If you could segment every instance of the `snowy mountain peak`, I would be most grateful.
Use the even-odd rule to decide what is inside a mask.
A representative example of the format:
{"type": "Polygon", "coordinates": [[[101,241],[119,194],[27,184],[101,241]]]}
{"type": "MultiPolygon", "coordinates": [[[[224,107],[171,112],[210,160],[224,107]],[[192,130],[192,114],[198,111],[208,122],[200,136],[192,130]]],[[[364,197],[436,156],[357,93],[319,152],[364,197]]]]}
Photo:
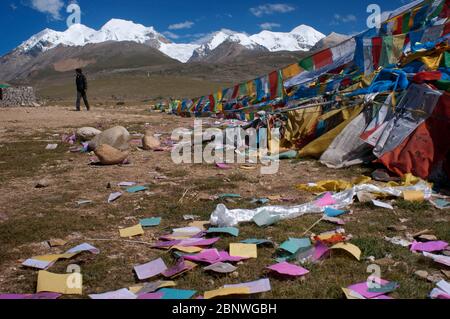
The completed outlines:
{"type": "Polygon", "coordinates": [[[109,41],[130,41],[147,45],[159,50],[165,54],[184,63],[194,56],[202,58],[225,42],[233,42],[243,46],[248,49],[253,50],[264,48],[270,51],[307,51],[326,36],[311,27],[302,24],[288,33],[265,31],[251,36],[243,32],[238,32],[227,29],[222,29],[192,43],[188,44],[173,43],[156,31],[154,27],[149,27],[129,21],[120,19],[110,19],[99,31],[80,24],[73,25],[63,32],[47,29],[43,30],[21,44],[17,49],[22,53],[35,55],[53,49],[59,45],[68,46],[81,46],[109,41]]]}

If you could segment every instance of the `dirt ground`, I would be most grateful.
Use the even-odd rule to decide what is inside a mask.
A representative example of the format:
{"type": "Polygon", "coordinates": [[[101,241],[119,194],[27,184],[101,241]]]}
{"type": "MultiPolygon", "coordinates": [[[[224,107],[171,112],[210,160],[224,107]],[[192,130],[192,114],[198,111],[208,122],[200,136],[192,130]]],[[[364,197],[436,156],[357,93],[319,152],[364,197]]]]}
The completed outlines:
{"type": "MultiPolygon", "coordinates": [[[[100,255],[84,253],[69,261],[58,261],[49,271],[64,274],[68,265],[75,264],[81,266],[83,277],[83,295],[105,292],[139,284],[132,267],[162,257],[169,266],[175,262],[170,252],[153,249],[148,245],[174,228],[185,227],[190,222],[182,220],[185,214],[201,215],[201,220],[206,220],[221,201],[208,198],[225,193],[239,193],[242,199],[224,203],[230,208],[256,208],[251,199],[278,195],[288,201],[280,202],[275,199],[269,204],[280,205],[297,205],[314,199],[315,195],[297,190],[295,185],[327,179],[341,179],[348,180],[361,175],[369,175],[374,168],[361,166],[342,170],[329,170],[313,160],[282,160],[279,173],[275,175],[261,175],[259,170],[242,170],[238,164],[230,170],[219,170],[214,165],[200,164],[175,165],[170,158],[170,152],[155,152],[141,151],[133,142],[130,157],[131,164],[120,166],[103,166],[89,165],[92,155],[68,152],[70,145],[61,142],[62,135],[71,133],[79,127],[88,126],[104,129],[117,125],[125,126],[137,140],[147,125],[167,139],[175,128],[193,126],[193,120],[149,111],[147,106],[96,107],[93,112],[75,112],[68,107],[0,109],[0,266],[0,293],[33,293],[36,289],[37,271],[20,266],[25,259],[36,256],[63,252],[81,243],[89,243],[100,249],[100,255]],[[145,244],[120,241],[119,228],[133,226],[145,217],[162,217],[162,225],[146,230],[144,235],[134,239],[145,244]],[[149,192],[124,195],[111,205],[107,203],[108,194],[120,190],[116,185],[123,181],[131,181],[148,186],[149,192]],[[45,241],[56,238],[65,239],[68,243],[62,247],[50,248],[45,241]],[[47,188],[35,188],[36,183],[44,178],[51,182],[47,188]],[[76,201],[83,199],[93,200],[93,204],[77,208],[76,201]],[[57,150],[44,150],[48,143],[59,143],[57,150]]],[[[345,253],[333,252],[332,256],[319,264],[303,266],[311,271],[307,276],[293,280],[272,277],[264,268],[274,264],[275,247],[259,247],[257,257],[238,265],[237,273],[226,275],[215,275],[204,272],[200,266],[176,279],[177,288],[197,290],[199,294],[229,284],[244,282],[271,277],[272,291],[251,298],[344,298],[341,288],[367,280],[367,267],[375,260],[385,259],[381,265],[383,279],[399,282],[400,286],[391,296],[395,298],[426,298],[435,284],[414,275],[415,271],[422,269],[446,279],[442,266],[411,252],[405,248],[386,242],[383,237],[403,236],[427,229],[441,240],[450,241],[450,218],[447,212],[437,210],[427,203],[412,203],[394,200],[395,211],[381,209],[365,204],[356,204],[352,207],[353,213],[344,217],[346,233],[354,236],[351,242],[361,248],[363,255],[360,262],[345,253]],[[389,226],[407,226],[404,231],[389,230],[389,226]]],[[[279,244],[291,237],[300,237],[319,217],[312,215],[278,223],[268,228],[259,228],[253,224],[241,224],[239,238],[223,236],[215,247],[227,250],[229,244],[249,238],[268,238],[279,244]]],[[[321,223],[313,230],[316,234],[336,229],[335,224],[321,223]]]]}

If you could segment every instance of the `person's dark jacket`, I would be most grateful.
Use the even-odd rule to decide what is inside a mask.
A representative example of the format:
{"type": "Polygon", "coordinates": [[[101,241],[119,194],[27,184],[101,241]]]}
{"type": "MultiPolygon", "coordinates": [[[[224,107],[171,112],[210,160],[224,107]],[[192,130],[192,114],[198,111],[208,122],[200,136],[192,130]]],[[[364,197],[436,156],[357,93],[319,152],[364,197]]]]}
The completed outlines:
{"type": "Polygon", "coordinates": [[[77,91],[81,92],[85,92],[88,88],[87,80],[84,74],[77,74],[76,77],[76,81],[77,91]]]}

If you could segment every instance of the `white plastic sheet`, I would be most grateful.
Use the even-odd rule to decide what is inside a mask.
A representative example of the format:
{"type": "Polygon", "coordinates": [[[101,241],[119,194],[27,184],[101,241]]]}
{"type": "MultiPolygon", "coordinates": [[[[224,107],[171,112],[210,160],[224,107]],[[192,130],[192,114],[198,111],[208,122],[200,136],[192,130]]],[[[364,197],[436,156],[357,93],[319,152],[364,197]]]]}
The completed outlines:
{"type": "MultiPolygon", "coordinates": [[[[224,227],[229,227],[236,226],[240,223],[245,222],[251,222],[255,216],[263,212],[272,217],[281,219],[281,220],[297,218],[306,214],[320,214],[324,212],[326,207],[317,206],[315,201],[301,205],[288,207],[280,206],[273,206],[261,207],[255,210],[241,209],[230,210],[223,204],[218,205],[216,209],[212,214],[210,219],[210,223],[215,226],[224,227]]],[[[369,184],[357,185],[351,189],[332,195],[336,201],[335,205],[327,206],[336,209],[343,209],[348,207],[354,202],[354,198],[358,192],[363,192],[383,194],[400,198],[405,190],[409,190],[422,191],[427,199],[431,198],[432,190],[428,184],[422,181],[413,186],[391,187],[384,188],[369,184]]]]}

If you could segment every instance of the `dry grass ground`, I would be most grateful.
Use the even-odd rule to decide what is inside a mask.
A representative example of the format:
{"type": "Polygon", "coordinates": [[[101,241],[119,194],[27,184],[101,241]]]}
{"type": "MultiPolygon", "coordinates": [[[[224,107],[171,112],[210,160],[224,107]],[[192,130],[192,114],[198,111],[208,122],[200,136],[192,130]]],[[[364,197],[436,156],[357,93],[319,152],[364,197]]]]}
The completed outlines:
{"type": "MultiPolygon", "coordinates": [[[[0,293],[30,293],[36,290],[37,271],[21,267],[21,262],[32,256],[62,252],[80,243],[88,242],[102,250],[100,255],[83,254],[69,261],[59,261],[49,271],[63,274],[69,264],[80,264],[84,278],[84,294],[104,292],[138,284],[132,266],[161,257],[170,265],[174,260],[168,252],[152,249],[146,245],[120,242],[118,228],[137,224],[141,217],[163,217],[161,226],[146,230],[145,235],[136,240],[152,243],[158,236],[168,233],[172,228],[188,226],[183,219],[184,214],[198,215],[207,220],[219,201],[203,200],[199,198],[230,192],[242,194],[243,199],[226,205],[231,208],[254,208],[251,198],[275,195],[292,198],[292,202],[283,205],[297,204],[312,200],[315,195],[295,190],[295,184],[338,178],[349,179],[353,176],[370,173],[370,168],[358,167],[347,170],[330,170],[313,161],[282,161],[278,175],[261,176],[258,171],[245,171],[236,166],[231,170],[221,171],[211,165],[174,165],[170,159],[170,153],[143,152],[134,147],[131,153],[131,165],[106,167],[89,165],[89,155],[68,153],[69,146],[60,142],[60,136],[82,126],[109,127],[120,124],[126,127],[133,133],[143,133],[145,123],[149,123],[157,133],[170,133],[175,127],[191,127],[193,120],[148,112],[143,106],[126,108],[115,107],[96,109],[91,113],[76,113],[61,107],[51,107],[36,109],[0,110],[0,269],[0,293]],[[133,181],[149,185],[149,193],[127,194],[112,204],[106,204],[107,195],[119,189],[114,185],[122,181],[133,181]],[[42,243],[52,238],[61,238],[69,241],[65,247],[51,248],[42,243]],[[43,177],[51,181],[48,188],[36,189],[34,184],[43,177]],[[76,208],[75,201],[87,198],[95,202],[91,205],[76,208]],[[59,147],[54,151],[45,151],[45,145],[59,142],[59,147]],[[166,180],[155,179],[155,174],[168,176],[166,180]],[[111,239],[107,241],[93,241],[88,239],[111,239]],[[188,188],[187,197],[179,201],[188,188]],[[106,187],[108,183],[114,186],[111,190],[106,187]]],[[[389,254],[396,264],[382,267],[383,278],[401,283],[399,288],[392,296],[396,298],[426,298],[434,285],[414,276],[415,270],[440,271],[439,265],[383,240],[384,236],[404,235],[404,232],[388,231],[390,225],[400,225],[399,219],[406,219],[407,232],[413,233],[429,228],[441,240],[450,241],[450,221],[448,213],[434,209],[429,204],[413,205],[401,201],[396,203],[396,211],[377,209],[370,205],[355,204],[352,208],[355,212],[347,217],[346,232],[353,235],[352,242],[362,249],[363,255],[361,263],[345,253],[336,253],[318,265],[306,265],[311,272],[304,279],[284,280],[271,277],[272,291],[254,298],[344,298],[341,288],[367,279],[367,257],[383,258],[389,254]]],[[[258,251],[258,258],[239,265],[237,278],[228,275],[222,276],[207,274],[199,267],[176,280],[179,289],[196,289],[200,293],[228,284],[256,280],[266,276],[265,267],[274,263],[274,247],[260,247],[258,251]]],[[[270,238],[279,244],[289,237],[300,237],[307,228],[317,220],[317,216],[306,216],[293,220],[281,222],[271,227],[262,229],[252,224],[241,224],[239,238],[223,237],[215,247],[226,249],[229,243],[251,238],[270,238]]],[[[334,225],[322,223],[313,230],[317,233],[334,229],[334,225]]]]}

